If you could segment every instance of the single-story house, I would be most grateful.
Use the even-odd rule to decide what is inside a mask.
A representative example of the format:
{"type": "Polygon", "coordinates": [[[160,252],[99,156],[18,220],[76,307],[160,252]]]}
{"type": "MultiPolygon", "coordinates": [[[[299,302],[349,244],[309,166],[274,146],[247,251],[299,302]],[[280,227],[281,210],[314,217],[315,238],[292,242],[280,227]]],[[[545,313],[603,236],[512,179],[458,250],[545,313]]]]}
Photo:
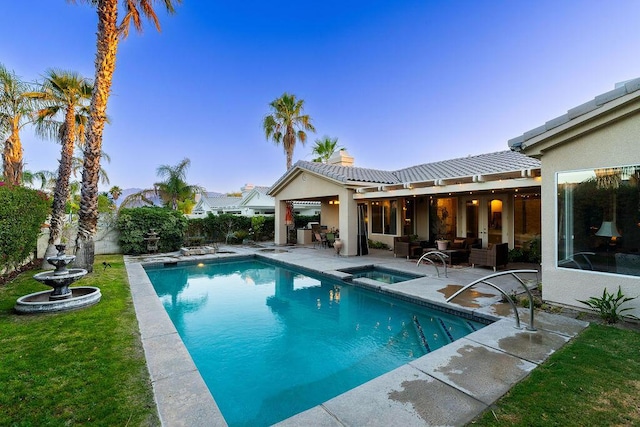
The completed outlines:
{"type": "MultiPolygon", "coordinates": [[[[570,110],[566,113],[509,141],[510,149],[541,160],[542,177],[542,260],[543,298],[551,302],[575,306],[581,305],[576,301],[602,296],[605,287],[609,293],[617,293],[619,286],[625,296],[636,297],[640,295],[640,192],[640,78],[617,84],[614,89],[570,110]]],[[[635,307],[633,314],[640,317],[640,299],[627,303],[635,307]]]]}
{"type": "MultiPolygon", "coordinates": [[[[204,218],[210,213],[215,215],[226,214],[230,214],[246,216],[267,215],[274,215],[275,211],[275,201],[273,197],[267,194],[270,187],[262,186],[255,186],[252,184],[246,184],[241,190],[241,196],[230,196],[214,193],[211,195],[204,195],[198,200],[189,217],[192,218],[204,218]]],[[[319,202],[295,201],[293,206],[295,214],[311,216],[319,214],[320,206],[319,202]]]]}

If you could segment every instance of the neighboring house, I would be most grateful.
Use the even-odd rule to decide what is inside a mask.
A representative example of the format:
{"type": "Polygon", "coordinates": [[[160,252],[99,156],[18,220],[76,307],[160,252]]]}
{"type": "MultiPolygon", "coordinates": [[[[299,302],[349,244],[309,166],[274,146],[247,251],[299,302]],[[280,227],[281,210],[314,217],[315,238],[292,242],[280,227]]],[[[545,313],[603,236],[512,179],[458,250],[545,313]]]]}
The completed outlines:
{"type": "MultiPolygon", "coordinates": [[[[626,296],[635,297],[640,295],[640,170],[640,78],[617,84],[614,90],[604,93],[533,130],[509,141],[510,148],[541,160],[542,174],[542,221],[542,260],[543,298],[552,302],[574,306],[580,305],[577,300],[586,300],[594,296],[602,296],[605,286],[610,293],[617,293],[618,286],[626,296]]],[[[627,303],[636,309],[631,313],[640,317],[640,299],[627,303]]]]}
{"type": "Polygon", "coordinates": [[[490,243],[508,242],[511,248],[525,246],[540,236],[540,161],[516,152],[506,151],[424,164],[395,171],[388,171],[354,167],[352,157],[342,150],[327,164],[299,161],[271,187],[268,193],[276,199],[276,244],[286,244],[285,209],[288,200],[313,200],[321,202],[321,225],[337,229],[343,244],[343,255],[364,255],[367,238],[393,245],[395,236],[418,235],[420,239],[433,241],[437,238],[474,237],[482,239],[482,245],[486,247],[490,243]]]}
{"type": "Polygon", "coordinates": [[[212,197],[205,195],[203,195],[192,210],[192,211],[189,217],[193,218],[206,217],[210,213],[217,215],[226,213],[237,214],[241,214],[238,205],[242,201],[242,197],[238,197],[221,195],[216,195],[212,197]]]}
{"type": "MultiPolygon", "coordinates": [[[[227,196],[216,193],[213,196],[205,195],[199,199],[191,214],[190,218],[200,218],[205,217],[210,213],[215,215],[226,214],[230,214],[246,216],[267,215],[274,215],[275,211],[275,202],[273,197],[267,194],[269,187],[246,184],[242,189],[242,196],[227,196]]],[[[319,214],[320,206],[319,202],[294,201],[294,213],[301,215],[315,215],[319,214]]]]}

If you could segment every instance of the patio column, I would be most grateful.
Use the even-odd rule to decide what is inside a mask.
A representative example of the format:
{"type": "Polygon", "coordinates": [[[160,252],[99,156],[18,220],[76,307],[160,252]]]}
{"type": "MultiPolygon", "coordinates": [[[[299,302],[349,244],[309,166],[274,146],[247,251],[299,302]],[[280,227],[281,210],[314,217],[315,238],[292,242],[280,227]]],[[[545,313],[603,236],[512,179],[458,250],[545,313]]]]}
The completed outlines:
{"type": "Polygon", "coordinates": [[[274,229],[274,243],[277,245],[287,245],[287,228],[285,224],[286,206],[286,202],[281,200],[276,200],[275,206],[274,229]]]}
{"type": "Polygon", "coordinates": [[[353,198],[352,193],[348,191],[339,195],[339,224],[340,238],[344,245],[340,255],[349,256],[357,256],[357,220],[358,216],[357,209],[357,203],[353,198]]]}

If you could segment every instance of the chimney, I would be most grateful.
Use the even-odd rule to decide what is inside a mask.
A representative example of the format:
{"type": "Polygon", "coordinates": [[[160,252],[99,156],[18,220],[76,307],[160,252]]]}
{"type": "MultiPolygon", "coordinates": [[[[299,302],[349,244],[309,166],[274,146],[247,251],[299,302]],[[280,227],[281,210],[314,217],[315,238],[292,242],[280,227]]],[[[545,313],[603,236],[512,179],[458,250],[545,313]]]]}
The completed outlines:
{"type": "Polygon", "coordinates": [[[332,165],[347,166],[353,166],[354,162],[354,158],[348,154],[346,150],[343,149],[336,153],[328,160],[328,164],[332,165]]]}
{"type": "Polygon", "coordinates": [[[244,194],[249,192],[256,187],[254,185],[250,183],[246,183],[242,188],[241,186],[241,193],[244,194]]]}

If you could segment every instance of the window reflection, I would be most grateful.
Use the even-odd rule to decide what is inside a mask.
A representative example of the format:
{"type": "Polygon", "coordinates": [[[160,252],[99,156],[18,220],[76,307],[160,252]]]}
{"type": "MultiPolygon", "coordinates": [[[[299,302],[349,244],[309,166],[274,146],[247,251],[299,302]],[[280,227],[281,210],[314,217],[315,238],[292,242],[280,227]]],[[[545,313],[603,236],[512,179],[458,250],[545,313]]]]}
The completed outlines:
{"type": "Polygon", "coordinates": [[[629,275],[640,276],[640,185],[640,165],[634,165],[557,173],[558,191],[557,195],[558,267],[575,268],[629,275]]]}
{"type": "Polygon", "coordinates": [[[382,200],[372,202],[371,209],[372,233],[386,234],[395,235],[397,232],[397,208],[398,204],[397,200],[382,200]]]}

